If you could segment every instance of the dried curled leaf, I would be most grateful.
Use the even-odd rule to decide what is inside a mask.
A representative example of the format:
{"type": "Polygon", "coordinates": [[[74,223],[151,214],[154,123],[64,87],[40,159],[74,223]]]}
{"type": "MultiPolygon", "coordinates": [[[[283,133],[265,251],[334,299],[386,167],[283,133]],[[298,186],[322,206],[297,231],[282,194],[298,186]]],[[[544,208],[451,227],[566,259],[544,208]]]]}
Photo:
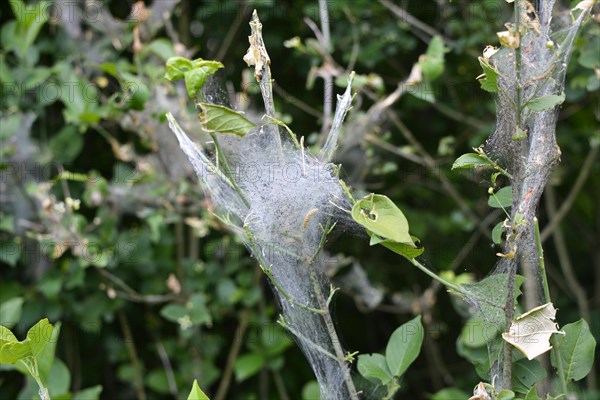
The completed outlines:
{"type": "Polygon", "coordinates": [[[508,332],[502,334],[503,339],[524,353],[529,360],[531,360],[539,355],[544,353],[552,348],[549,342],[551,335],[555,333],[559,333],[557,324],[554,321],[556,314],[556,310],[551,302],[535,308],[521,315],[514,320],[508,332]]]}
{"type": "Polygon", "coordinates": [[[263,41],[262,34],[262,25],[255,10],[253,13],[252,21],[250,23],[252,34],[248,37],[250,45],[245,56],[242,59],[248,64],[246,65],[255,67],[254,75],[257,81],[262,81],[263,69],[268,67],[270,64],[270,59],[263,41]]]}
{"type": "Polygon", "coordinates": [[[508,48],[515,49],[520,46],[520,36],[518,32],[509,31],[505,31],[497,32],[497,36],[499,40],[501,45],[508,48]]]}

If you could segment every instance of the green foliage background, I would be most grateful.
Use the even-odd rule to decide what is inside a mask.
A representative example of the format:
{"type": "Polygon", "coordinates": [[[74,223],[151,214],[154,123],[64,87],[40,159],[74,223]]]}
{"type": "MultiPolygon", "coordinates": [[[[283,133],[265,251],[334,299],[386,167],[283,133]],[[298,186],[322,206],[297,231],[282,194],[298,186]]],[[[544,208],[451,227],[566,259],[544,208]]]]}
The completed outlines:
{"type": "MultiPolygon", "coordinates": [[[[51,394],[56,396],[102,385],[102,398],[183,398],[195,378],[207,393],[214,396],[230,363],[233,373],[228,399],[296,398],[313,378],[307,361],[276,322],[277,309],[266,281],[243,247],[211,213],[190,169],[174,178],[172,161],[147,161],[159,153],[161,143],[156,134],[166,135],[163,113],[187,107],[185,93],[163,79],[165,60],[184,45],[190,58],[219,59],[226,67],[219,75],[251,109],[260,114],[261,98],[242,57],[247,50],[248,20],[253,7],[258,10],[277,88],[275,102],[281,118],[310,145],[318,142],[323,100],[323,79],[315,78],[324,60],[305,17],[319,24],[317,1],[228,1],[180,2],[167,23],[149,28],[141,22],[141,51],[134,51],[134,31],[140,19],[130,16],[133,1],[104,1],[100,25],[111,15],[123,21],[120,33],[97,26],[89,43],[84,33],[74,41],[55,17],[43,22],[43,13],[17,27],[14,12],[6,1],[0,5],[1,37],[1,126],[0,321],[22,337],[41,318],[62,322],[51,394]],[[168,88],[172,110],[157,102],[156,86],[168,88]],[[228,363],[230,349],[240,345],[237,361],[228,363]],[[36,117],[30,130],[23,126],[28,114],[36,117]],[[81,88],[88,88],[98,94],[90,97],[81,88]],[[51,94],[61,87],[61,97],[51,94]]],[[[342,142],[343,177],[356,191],[384,193],[400,206],[411,222],[411,231],[426,245],[425,262],[441,271],[453,265],[456,279],[482,279],[493,269],[498,250],[491,240],[491,228],[503,218],[487,205],[488,182],[479,174],[450,171],[455,157],[483,143],[494,127],[494,106],[491,96],[479,88],[477,57],[487,44],[498,44],[495,35],[510,18],[512,9],[503,1],[469,2],[406,2],[407,11],[447,38],[444,73],[427,87],[410,90],[392,108],[415,138],[415,143],[388,121],[362,131],[358,143],[342,142]],[[450,184],[459,196],[453,198],[441,181],[450,184]],[[435,163],[427,167],[424,151],[435,163]]],[[[466,315],[464,305],[447,295],[402,259],[350,231],[328,249],[340,277],[356,263],[364,268],[372,285],[384,292],[384,299],[370,310],[351,289],[337,296],[333,310],[339,332],[349,350],[364,353],[381,352],[394,328],[422,313],[425,328],[424,350],[405,376],[399,398],[422,398],[452,386],[468,393],[480,379],[466,358],[477,346],[464,346],[459,337],[466,315]]],[[[354,60],[359,92],[346,129],[360,124],[360,118],[376,100],[393,91],[425,51],[431,36],[400,20],[378,1],[329,1],[332,58],[343,67],[354,60]]],[[[565,276],[555,248],[561,239],[550,235],[545,243],[546,263],[560,326],[580,318],[582,297],[589,308],[591,332],[600,339],[600,214],[598,210],[600,165],[596,156],[588,168],[589,175],[560,225],[578,289],[565,276]]],[[[583,28],[567,75],[566,96],[556,130],[563,158],[551,181],[558,208],[567,199],[587,157],[599,143],[600,98],[598,89],[600,30],[597,18],[583,28]]],[[[29,398],[36,385],[2,366],[0,377],[1,398],[29,398]]],[[[542,231],[552,220],[545,197],[539,211],[542,231]]],[[[334,92],[341,93],[346,79],[338,79],[334,92]]],[[[176,147],[171,154],[187,162],[176,147]]],[[[580,387],[593,389],[593,379],[580,387]]]]}

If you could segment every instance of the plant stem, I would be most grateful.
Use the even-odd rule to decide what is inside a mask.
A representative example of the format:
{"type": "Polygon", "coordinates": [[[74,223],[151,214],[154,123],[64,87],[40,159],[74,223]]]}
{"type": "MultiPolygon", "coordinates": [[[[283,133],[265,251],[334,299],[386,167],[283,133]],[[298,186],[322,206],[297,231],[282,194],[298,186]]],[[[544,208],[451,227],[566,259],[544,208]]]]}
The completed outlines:
{"type": "Polygon", "coordinates": [[[273,275],[269,266],[267,266],[265,260],[259,255],[261,254],[257,246],[253,235],[249,227],[247,225],[245,229],[250,245],[257,258],[260,267],[263,272],[267,277],[271,283],[285,299],[305,310],[318,314],[323,314],[323,310],[310,307],[298,301],[294,297],[287,293],[283,287],[279,283],[273,275]]]}
{"type": "Polygon", "coordinates": [[[217,154],[217,159],[218,165],[223,165],[223,170],[226,176],[236,192],[247,207],[250,207],[250,204],[244,195],[241,189],[237,184],[236,180],[235,180],[228,163],[227,160],[223,154],[220,145],[216,136],[214,132],[211,132],[210,135],[214,143],[217,154]]]}
{"type": "Polygon", "coordinates": [[[281,315],[278,321],[279,324],[290,332],[295,336],[301,339],[308,344],[309,347],[323,354],[333,360],[338,361],[338,357],[325,349],[321,346],[305,336],[300,332],[296,330],[286,323],[285,319],[281,315]]]}
{"type": "MultiPolygon", "coordinates": [[[[273,98],[271,70],[270,69],[270,59],[266,49],[262,35],[262,25],[258,17],[257,11],[253,10],[252,19],[250,23],[251,31],[251,35],[249,38],[250,46],[248,53],[244,59],[249,65],[254,65],[255,69],[254,75],[259,85],[265,108],[265,114],[271,117],[275,117],[275,108],[273,98]]],[[[266,128],[273,137],[280,155],[282,151],[281,139],[279,133],[275,126],[269,125],[266,128]]]]}
{"type": "Polygon", "coordinates": [[[117,314],[120,322],[128,354],[131,361],[134,373],[134,377],[133,382],[138,400],[144,400],[147,398],[145,393],[141,367],[130,328],[125,312],[121,309],[117,314]]]}
{"type": "MultiPolygon", "coordinates": [[[[544,292],[545,302],[547,303],[551,302],[544,258],[538,219],[534,218],[533,222],[535,231],[535,237],[539,260],[540,271],[544,292]]],[[[557,362],[556,366],[561,386],[562,393],[567,395],[567,388],[564,369],[560,355],[554,357],[557,362]]],[[[552,335],[550,340],[552,347],[551,353],[557,351],[558,345],[555,335],[552,335]]]]}
{"type": "Polygon", "coordinates": [[[37,364],[37,360],[33,357],[28,357],[24,359],[23,358],[23,362],[31,376],[35,380],[38,385],[39,389],[38,393],[41,399],[42,400],[50,400],[50,396],[48,390],[44,385],[41,380],[39,374],[39,370],[37,364]]]}
{"type": "Polygon", "coordinates": [[[357,392],[349,372],[349,370],[346,364],[344,354],[329,311],[327,299],[324,296],[319,283],[312,262],[308,266],[309,272],[315,294],[320,308],[323,312],[323,318],[338,362],[343,373],[346,386],[348,390],[350,398],[353,400],[358,400],[357,392]]]}
{"type": "Polygon", "coordinates": [[[442,278],[438,275],[429,270],[418,261],[415,258],[405,257],[408,261],[433,279],[437,281],[443,285],[464,296],[466,296],[469,294],[459,286],[448,281],[442,278]]]}
{"type": "Polygon", "coordinates": [[[516,125],[518,129],[521,124],[522,102],[521,72],[521,29],[520,24],[521,0],[514,1],[515,22],[515,26],[516,32],[519,36],[519,44],[515,50],[516,74],[516,118],[516,125]]]}
{"type": "Polygon", "coordinates": [[[216,400],[221,400],[225,399],[231,382],[231,378],[234,370],[234,366],[240,352],[243,342],[243,336],[246,331],[250,321],[250,314],[246,310],[240,313],[238,325],[232,341],[232,345],[228,354],[226,366],[220,383],[214,398],[216,400]]]}
{"type": "MultiPolygon", "coordinates": [[[[515,50],[516,86],[515,123],[515,129],[520,129],[522,122],[522,98],[521,75],[522,62],[521,61],[521,24],[520,17],[522,0],[517,0],[514,2],[515,24],[516,33],[519,37],[519,43],[515,50]]],[[[508,265],[508,290],[504,312],[505,312],[505,331],[509,332],[510,326],[514,317],[515,302],[514,293],[514,287],[517,264],[511,260],[508,265]]],[[[512,386],[512,345],[505,341],[503,350],[502,384],[502,389],[510,390],[512,386]]],[[[513,206],[513,214],[516,213],[517,208],[513,206]]],[[[515,220],[514,215],[512,220],[515,220]]]]}
{"type": "Polygon", "coordinates": [[[536,216],[533,220],[534,225],[536,242],[540,269],[540,273],[542,278],[542,282],[544,291],[545,303],[549,303],[551,301],[550,297],[548,281],[545,266],[543,250],[540,233],[539,226],[539,222],[536,216]]]}

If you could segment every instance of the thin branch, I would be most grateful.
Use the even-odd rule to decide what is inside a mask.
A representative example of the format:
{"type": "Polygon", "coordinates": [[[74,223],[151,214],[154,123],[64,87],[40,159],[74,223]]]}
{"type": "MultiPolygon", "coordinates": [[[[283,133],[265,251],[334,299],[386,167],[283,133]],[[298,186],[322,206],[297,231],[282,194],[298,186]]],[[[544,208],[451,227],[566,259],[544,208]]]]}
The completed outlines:
{"type": "MultiPolygon", "coordinates": [[[[333,105],[333,77],[327,72],[324,77],[324,101],[323,99],[324,109],[323,120],[321,134],[324,135],[330,125],[333,105]]],[[[322,40],[320,43],[323,51],[329,54],[331,46],[329,19],[327,0],[319,0],[319,11],[321,23],[322,40]]]]}
{"type": "Polygon", "coordinates": [[[135,346],[135,344],[126,315],[123,309],[122,309],[117,312],[124,338],[124,340],[134,373],[134,377],[133,384],[136,391],[137,399],[140,400],[145,400],[146,396],[142,374],[141,367],[135,346]]]}
{"type": "Polygon", "coordinates": [[[406,159],[419,165],[426,166],[425,161],[421,157],[410,152],[406,151],[399,147],[380,139],[377,136],[370,134],[365,135],[365,140],[370,143],[374,145],[391,153],[406,159]]]}
{"type": "Polygon", "coordinates": [[[170,393],[172,394],[175,399],[180,397],[178,390],[176,381],[171,362],[170,361],[169,356],[162,342],[155,337],[155,343],[158,354],[166,374],[168,384],[170,393]]]}
{"type": "Polygon", "coordinates": [[[279,370],[274,370],[272,373],[279,397],[280,400],[290,400],[290,398],[287,392],[284,381],[279,370]]]}
{"type": "MultiPolygon", "coordinates": [[[[258,17],[257,11],[254,10],[250,24],[251,30],[251,35],[249,39],[250,46],[247,53],[244,57],[244,61],[250,66],[254,66],[255,70],[254,74],[255,78],[259,84],[265,108],[265,113],[270,116],[275,118],[275,109],[272,90],[272,79],[270,67],[271,62],[265,46],[262,34],[262,25],[258,17]]],[[[265,128],[273,137],[279,150],[282,149],[281,141],[277,127],[270,125],[265,128]]]]}
{"type": "Polygon", "coordinates": [[[409,13],[404,9],[394,4],[388,0],[379,0],[380,5],[381,4],[399,18],[411,26],[422,32],[427,34],[429,37],[438,36],[442,37],[444,41],[449,44],[453,44],[453,42],[438,31],[434,28],[426,24],[415,17],[409,13]]]}
{"type": "Polygon", "coordinates": [[[229,388],[234,368],[235,362],[240,352],[243,341],[243,336],[249,324],[250,318],[250,313],[247,311],[243,311],[239,318],[238,328],[236,330],[229,353],[228,353],[226,365],[218,388],[214,398],[216,400],[223,400],[226,398],[229,388]]]}
{"type": "Polygon", "coordinates": [[[310,115],[317,118],[321,118],[322,114],[320,111],[299,99],[288,92],[275,81],[273,84],[274,91],[286,101],[286,102],[294,105],[301,110],[310,115]]]}
{"type": "Polygon", "coordinates": [[[476,223],[482,234],[489,238],[492,236],[488,229],[482,227],[480,218],[471,209],[467,202],[446,176],[438,171],[436,162],[433,158],[416,138],[410,130],[396,114],[393,110],[388,109],[387,112],[390,119],[394,125],[398,128],[405,138],[417,151],[422,157],[430,171],[439,179],[443,187],[460,208],[463,213],[471,220],[476,223]]]}
{"type": "Polygon", "coordinates": [[[237,33],[242,23],[246,20],[249,10],[248,3],[244,2],[241,12],[234,20],[229,29],[223,41],[216,54],[216,57],[209,57],[221,61],[222,61],[227,53],[237,33]]]}
{"type": "Polygon", "coordinates": [[[565,200],[561,204],[560,208],[555,212],[546,227],[541,231],[541,239],[543,243],[559,226],[560,223],[570,210],[577,196],[583,187],[597,158],[600,147],[599,144],[591,147],[578,175],[575,182],[565,200]]]}
{"type": "Polygon", "coordinates": [[[96,268],[96,271],[104,277],[124,290],[124,292],[116,292],[118,296],[130,301],[148,304],[158,304],[176,300],[180,297],[176,294],[154,295],[144,295],[139,293],[129,286],[123,280],[102,268],[96,268]]]}

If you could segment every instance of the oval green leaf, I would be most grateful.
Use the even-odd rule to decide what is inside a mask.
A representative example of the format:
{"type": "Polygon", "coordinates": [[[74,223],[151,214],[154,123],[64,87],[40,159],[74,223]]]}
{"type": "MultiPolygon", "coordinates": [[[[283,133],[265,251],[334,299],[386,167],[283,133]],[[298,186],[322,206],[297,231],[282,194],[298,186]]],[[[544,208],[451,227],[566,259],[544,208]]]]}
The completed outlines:
{"type": "Polygon", "coordinates": [[[234,134],[238,136],[243,136],[256,127],[256,125],[241,114],[233,110],[223,106],[205,103],[199,103],[201,111],[199,116],[203,129],[209,132],[213,132],[234,134]]]}
{"type": "Polygon", "coordinates": [[[480,166],[487,167],[491,167],[492,165],[490,161],[478,154],[474,153],[466,153],[457,158],[453,164],[451,169],[453,170],[458,168],[463,169],[468,169],[480,166]]]}
{"type": "Polygon", "coordinates": [[[392,334],[387,344],[385,357],[388,368],[394,377],[398,377],[402,376],[417,357],[420,352],[424,336],[424,331],[421,322],[421,315],[417,317],[397,328],[392,334]]]}
{"type": "Polygon", "coordinates": [[[192,388],[187,398],[187,400],[210,400],[208,396],[202,391],[198,384],[197,380],[194,380],[192,388]]]}
{"type": "Polygon", "coordinates": [[[378,381],[382,383],[380,384],[387,385],[393,377],[386,363],[386,358],[381,354],[376,353],[374,354],[362,354],[358,356],[358,360],[357,367],[360,374],[365,378],[371,381],[378,381]]]}
{"type": "Polygon", "coordinates": [[[551,95],[543,96],[530,100],[524,105],[533,111],[539,111],[550,110],[563,103],[565,99],[565,95],[564,92],[559,95],[551,95]]]}
{"type": "Polygon", "coordinates": [[[560,357],[565,374],[565,380],[567,384],[571,380],[579,381],[585,377],[589,372],[593,364],[596,342],[592,334],[586,321],[581,318],[579,321],[565,325],[562,329],[566,335],[558,338],[558,344],[551,354],[552,365],[556,367],[560,364],[557,357],[560,357]]]}
{"type": "Polygon", "coordinates": [[[408,221],[400,209],[387,197],[383,195],[370,194],[355,203],[351,212],[353,219],[373,233],[384,239],[390,239],[398,243],[405,243],[410,245],[416,247],[409,233],[408,221]]]}
{"type": "Polygon", "coordinates": [[[236,360],[234,368],[235,376],[237,382],[243,381],[259,372],[265,364],[265,358],[262,354],[258,353],[250,353],[241,356],[236,360]]]}
{"type": "Polygon", "coordinates": [[[506,208],[512,206],[512,186],[508,186],[502,188],[494,194],[489,196],[488,205],[493,208],[506,208]]]}
{"type": "Polygon", "coordinates": [[[492,231],[492,239],[493,243],[497,244],[501,244],[502,242],[502,237],[504,221],[501,221],[495,225],[492,231]]]}

